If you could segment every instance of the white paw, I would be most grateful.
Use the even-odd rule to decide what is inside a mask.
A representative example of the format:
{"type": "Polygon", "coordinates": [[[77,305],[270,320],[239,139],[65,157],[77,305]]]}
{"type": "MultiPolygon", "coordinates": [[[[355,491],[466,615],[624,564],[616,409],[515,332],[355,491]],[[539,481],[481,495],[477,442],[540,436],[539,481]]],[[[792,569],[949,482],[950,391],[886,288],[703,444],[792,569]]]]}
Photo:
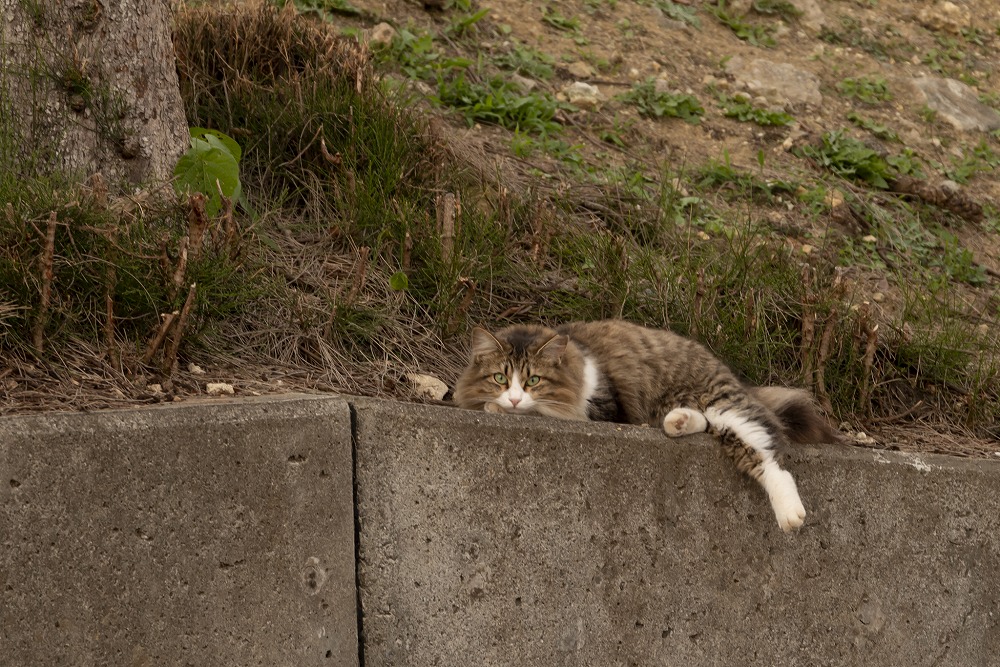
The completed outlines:
{"type": "Polygon", "coordinates": [[[704,432],[707,428],[707,422],[705,416],[701,413],[695,410],[687,408],[675,408],[668,413],[664,418],[663,423],[663,428],[666,434],[670,437],[678,437],[690,434],[704,432]]]}
{"type": "Polygon", "coordinates": [[[768,476],[765,488],[769,496],[776,519],[781,529],[785,532],[789,532],[799,528],[803,525],[806,513],[798,493],[794,479],[789,472],[775,468],[768,476]]]}
{"type": "Polygon", "coordinates": [[[488,413],[500,414],[504,412],[502,408],[498,404],[490,402],[486,402],[484,406],[484,411],[488,413]]]}

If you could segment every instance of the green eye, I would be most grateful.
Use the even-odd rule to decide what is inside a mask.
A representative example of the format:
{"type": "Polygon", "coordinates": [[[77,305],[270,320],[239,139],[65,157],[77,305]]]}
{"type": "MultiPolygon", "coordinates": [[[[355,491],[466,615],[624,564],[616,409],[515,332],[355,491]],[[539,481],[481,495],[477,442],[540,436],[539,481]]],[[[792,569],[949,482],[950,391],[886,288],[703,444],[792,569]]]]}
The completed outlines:
{"type": "Polygon", "coordinates": [[[493,379],[500,385],[506,385],[508,382],[506,375],[502,373],[494,373],[493,379]]]}
{"type": "Polygon", "coordinates": [[[533,386],[537,385],[540,381],[540,377],[536,375],[534,375],[529,378],[527,382],[527,386],[533,386]]]}

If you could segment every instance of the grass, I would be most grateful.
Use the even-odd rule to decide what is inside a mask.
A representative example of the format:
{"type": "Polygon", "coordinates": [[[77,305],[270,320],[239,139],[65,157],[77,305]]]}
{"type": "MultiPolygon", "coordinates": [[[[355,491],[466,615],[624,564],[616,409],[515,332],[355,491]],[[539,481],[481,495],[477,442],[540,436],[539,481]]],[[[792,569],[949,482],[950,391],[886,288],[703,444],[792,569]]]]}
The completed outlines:
{"type": "Polygon", "coordinates": [[[720,0],[716,5],[709,5],[704,8],[718,20],[720,24],[730,29],[736,37],[755,46],[766,47],[776,46],[776,42],[772,35],[774,30],[771,26],[754,23],[746,20],[746,18],[731,11],[724,0],[720,0]]]}
{"type": "Polygon", "coordinates": [[[897,133],[885,125],[879,123],[856,112],[852,111],[847,114],[847,119],[851,121],[856,126],[867,131],[876,137],[885,141],[900,143],[900,139],[897,133]]]}
{"type": "Polygon", "coordinates": [[[885,80],[880,78],[876,79],[864,77],[846,78],[837,84],[838,91],[845,97],[858,100],[866,104],[873,105],[892,100],[893,96],[885,80]]]}
{"type": "Polygon", "coordinates": [[[694,96],[657,90],[655,80],[647,79],[646,81],[634,84],[628,92],[619,95],[616,99],[635,106],[641,115],[653,118],[677,117],[691,124],[698,124],[701,117],[704,113],[704,109],[694,96]]]}
{"type": "MultiPolygon", "coordinates": [[[[681,170],[668,159],[658,171],[613,152],[629,131],[618,123],[608,131],[604,169],[583,168],[576,137],[556,127],[552,100],[522,95],[473,69],[435,39],[410,31],[377,57],[384,68],[405,68],[448,93],[440,99],[474,122],[495,122],[526,155],[543,150],[580,167],[539,180],[501,169],[380,85],[368,53],[324,23],[265,8],[226,10],[186,7],[175,18],[178,67],[189,125],[221,131],[241,144],[240,179],[254,217],[239,209],[209,220],[206,244],[178,275],[182,250],[193,236],[191,202],[186,198],[137,205],[93,183],[85,187],[13,171],[12,114],[0,107],[0,196],[12,205],[0,213],[0,353],[15,364],[17,381],[33,388],[29,368],[58,377],[68,367],[110,383],[129,400],[143,400],[147,381],[170,381],[192,393],[200,390],[184,369],[190,361],[245,383],[283,381],[301,386],[375,395],[405,396],[397,381],[402,372],[418,369],[452,381],[463,363],[462,347],[472,324],[625,317],[701,339],[751,382],[810,385],[838,416],[856,422],[904,413],[918,400],[965,427],[986,428],[996,416],[999,393],[996,346],[955,294],[956,285],[980,284],[985,274],[960,242],[956,220],[938,210],[862,187],[873,174],[892,175],[902,169],[839,133],[814,157],[842,176],[775,177],[762,157],[751,170],[722,160],[681,170]],[[750,211],[749,199],[782,213],[788,203],[826,216],[834,181],[876,240],[863,246],[834,232],[810,242],[821,247],[809,257],[750,211]],[[850,261],[882,274],[903,292],[900,311],[877,314],[846,287],[840,263],[850,261]],[[148,360],[145,352],[170,313],[184,311],[192,282],[197,285],[187,324],[148,360]],[[53,261],[47,306],[44,302],[45,256],[53,261]],[[54,247],[47,251],[48,219],[55,210],[54,247]]],[[[646,81],[628,101],[646,115],[698,118],[701,107],[692,97],[664,95],[646,81]]]]}
{"type": "Polygon", "coordinates": [[[562,127],[554,118],[561,105],[550,95],[543,92],[523,94],[516,85],[500,77],[492,77],[484,81],[470,81],[463,72],[449,79],[442,78],[438,84],[438,90],[435,100],[462,113],[471,126],[475,121],[495,124],[510,130],[544,135],[558,133],[562,127]]]}
{"type": "Polygon", "coordinates": [[[792,116],[784,112],[755,107],[745,95],[726,96],[722,95],[719,100],[725,117],[734,118],[743,122],[753,122],[762,126],[787,126],[795,120],[792,116]]]}

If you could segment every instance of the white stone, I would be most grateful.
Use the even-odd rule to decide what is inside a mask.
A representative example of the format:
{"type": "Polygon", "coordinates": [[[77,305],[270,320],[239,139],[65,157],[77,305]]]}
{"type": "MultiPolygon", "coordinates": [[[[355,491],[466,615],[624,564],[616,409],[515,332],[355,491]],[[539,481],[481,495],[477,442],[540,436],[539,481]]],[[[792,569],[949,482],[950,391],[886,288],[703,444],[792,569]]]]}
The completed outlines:
{"type": "Polygon", "coordinates": [[[408,373],[404,376],[417,397],[435,400],[442,400],[447,393],[449,388],[444,382],[435,376],[416,373],[408,373]]]}
{"type": "Polygon", "coordinates": [[[599,90],[596,86],[579,81],[575,81],[562,89],[561,91],[569,103],[581,108],[593,108],[599,105],[603,98],[599,90]]]}

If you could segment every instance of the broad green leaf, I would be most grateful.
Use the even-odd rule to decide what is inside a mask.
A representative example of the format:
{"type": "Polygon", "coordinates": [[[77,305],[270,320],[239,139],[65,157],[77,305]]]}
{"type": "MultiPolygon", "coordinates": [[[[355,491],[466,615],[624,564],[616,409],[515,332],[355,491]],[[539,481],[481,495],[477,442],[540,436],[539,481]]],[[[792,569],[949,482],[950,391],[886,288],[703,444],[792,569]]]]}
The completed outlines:
{"type": "Polygon", "coordinates": [[[217,130],[195,127],[190,128],[190,134],[192,138],[204,139],[210,136],[217,138],[229,151],[238,163],[242,155],[241,148],[236,141],[224,133],[217,130]]]}
{"type": "Polygon", "coordinates": [[[408,277],[403,271],[399,271],[390,277],[389,283],[391,288],[396,291],[400,291],[407,290],[409,286],[408,283],[408,277]]]}

